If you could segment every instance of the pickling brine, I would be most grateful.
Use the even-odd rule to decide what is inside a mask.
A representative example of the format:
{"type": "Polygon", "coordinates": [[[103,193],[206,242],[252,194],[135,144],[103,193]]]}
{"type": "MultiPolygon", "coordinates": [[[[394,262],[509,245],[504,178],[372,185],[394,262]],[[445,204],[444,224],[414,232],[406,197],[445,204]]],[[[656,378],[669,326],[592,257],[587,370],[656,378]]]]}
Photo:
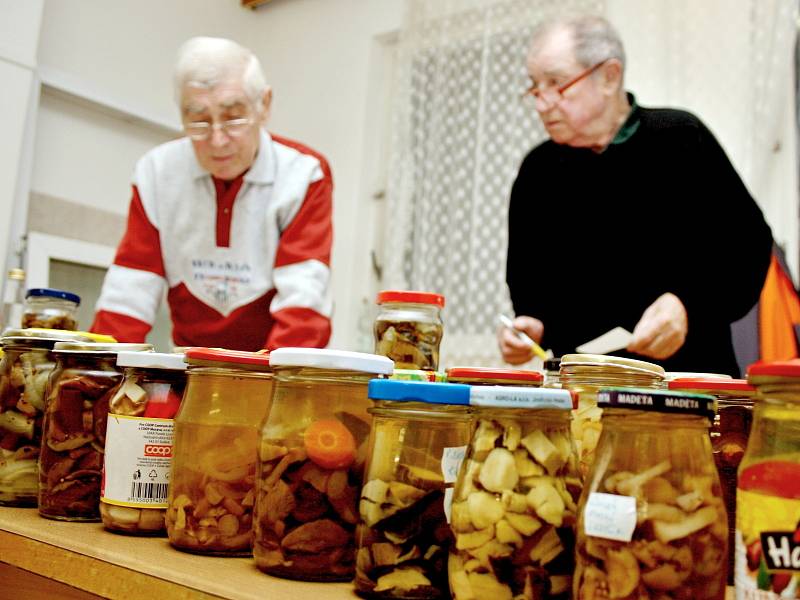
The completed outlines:
{"type": "Polygon", "coordinates": [[[193,449],[191,453],[175,457],[166,522],[171,544],[181,549],[209,554],[238,555],[248,556],[251,552],[252,532],[252,517],[256,463],[257,432],[256,428],[185,423],[176,432],[174,446],[193,449]]]}

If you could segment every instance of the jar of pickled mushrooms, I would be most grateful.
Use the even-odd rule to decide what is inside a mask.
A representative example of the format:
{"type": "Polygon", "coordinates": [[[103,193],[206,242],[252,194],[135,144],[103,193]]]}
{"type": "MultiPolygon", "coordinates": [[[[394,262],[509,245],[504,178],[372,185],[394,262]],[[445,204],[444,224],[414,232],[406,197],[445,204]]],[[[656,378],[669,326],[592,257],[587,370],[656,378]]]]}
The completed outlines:
{"type": "Polygon", "coordinates": [[[380,309],[374,327],[376,345],[375,353],[392,359],[397,369],[417,369],[437,371],[439,362],[439,348],[443,333],[443,323],[441,317],[441,311],[445,303],[444,296],[428,292],[387,290],[379,293],[377,297],[377,303],[380,309]]]}
{"type": "Polygon", "coordinates": [[[0,368],[0,505],[17,506],[36,506],[38,490],[38,459],[41,443],[42,424],[47,381],[56,364],[51,351],[57,341],[89,341],[74,332],[40,329],[11,329],[5,331],[0,341],[4,352],[0,368]]]}
{"type": "Polygon", "coordinates": [[[372,378],[392,374],[393,364],[388,358],[371,354],[322,349],[280,348],[272,353],[270,359],[276,379],[272,410],[261,430],[255,516],[255,536],[254,555],[258,569],[272,575],[293,579],[320,581],[351,581],[354,571],[355,549],[354,532],[358,517],[357,501],[362,482],[371,425],[368,413],[367,385],[372,378]]]}
{"type": "Polygon", "coordinates": [[[711,394],[717,399],[717,411],[710,432],[714,457],[721,483],[727,511],[729,532],[728,549],[728,585],[733,585],[736,511],[737,472],[747,446],[752,421],[753,399],[755,395],[755,388],[742,379],[698,377],[674,379],[668,383],[669,390],[711,394]]]}
{"type": "Polygon", "coordinates": [[[44,328],[64,330],[76,330],[78,326],[76,314],[77,309],[80,304],[80,297],[73,293],[61,290],[45,288],[35,288],[27,290],[21,323],[23,328],[44,328]]]}
{"type": "Polygon", "coordinates": [[[252,552],[252,527],[259,425],[269,410],[273,381],[268,354],[218,349],[193,348],[186,351],[187,382],[183,400],[175,417],[168,505],[165,519],[169,543],[180,550],[201,554],[224,556],[250,556],[252,552]]]}
{"type": "Polygon", "coordinates": [[[456,544],[450,550],[448,573],[452,597],[456,600],[483,598],[513,598],[533,600],[543,598],[569,598],[574,566],[574,530],[581,484],[577,469],[577,458],[569,431],[570,412],[573,407],[572,395],[568,390],[509,387],[472,388],[470,402],[477,425],[470,441],[464,466],[456,483],[451,522],[456,544]]]}
{"type": "Polygon", "coordinates": [[[116,364],[117,354],[122,351],[152,351],[151,344],[132,344],[76,342],[57,342],[53,350],[56,366],[50,378],[44,416],[41,450],[39,458],[39,491],[38,498],[39,514],[48,518],[71,521],[100,521],[99,500],[109,402],[124,377],[116,364]]]}
{"type": "Polygon", "coordinates": [[[653,389],[662,387],[665,373],[662,367],[645,361],[604,355],[582,354],[571,354],[562,356],[560,366],[560,382],[562,387],[578,393],[578,407],[572,413],[571,431],[578,455],[581,474],[586,474],[593,460],[601,429],[602,409],[597,406],[597,393],[601,387],[627,386],[653,389]]]}
{"type": "Polygon", "coordinates": [[[573,596],[579,600],[599,598],[680,598],[696,600],[723,600],[725,596],[728,532],[724,499],[713,455],[708,429],[714,417],[714,400],[713,396],[656,390],[615,388],[602,390],[598,395],[598,405],[604,408],[603,430],[578,508],[576,566],[573,596]]]}
{"type": "Polygon", "coordinates": [[[108,530],[136,535],[159,535],[165,532],[164,516],[167,506],[169,478],[172,460],[173,436],[173,419],[179,407],[186,382],[184,355],[180,354],[121,352],[117,358],[117,366],[124,369],[124,380],[110,401],[109,408],[100,509],[103,525],[108,530]]]}
{"type": "Polygon", "coordinates": [[[735,563],[736,600],[755,598],[769,600],[797,597],[800,584],[800,470],[800,359],[790,361],[756,364],[748,368],[748,382],[756,387],[752,427],[747,447],[739,468],[738,477],[735,563]]]}
{"type": "Polygon", "coordinates": [[[373,429],[369,444],[369,456],[364,486],[360,493],[358,539],[355,586],[360,595],[372,598],[445,598],[449,596],[447,577],[447,556],[453,541],[453,534],[448,523],[454,487],[469,439],[471,418],[468,407],[470,387],[460,384],[393,381],[372,381],[368,392],[375,405],[370,410],[373,417],[373,429]]]}
{"type": "Polygon", "coordinates": [[[543,386],[550,388],[561,388],[560,369],[561,358],[555,357],[546,359],[543,366],[544,372],[544,379],[543,386]]]}

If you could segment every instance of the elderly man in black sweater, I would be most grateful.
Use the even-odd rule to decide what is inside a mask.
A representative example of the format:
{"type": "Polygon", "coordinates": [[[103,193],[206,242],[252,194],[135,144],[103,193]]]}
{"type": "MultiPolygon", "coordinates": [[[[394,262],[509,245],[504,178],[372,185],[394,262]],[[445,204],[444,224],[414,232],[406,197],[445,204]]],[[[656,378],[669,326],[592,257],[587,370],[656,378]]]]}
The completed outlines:
{"type": "MultiPolygon", "coordinates": [[[[510,196],[507,280],[516,315],[515,326],[560,356],[619,325],[634,333],[625,355],[657,362],[669,370],[738,374],[729,325],[747,313],[757,300],[770,262],[772,235],[759,209],[716,139],[697,117],[685,111],[640,107],[623,86],[625,58],[620,38],[607,21],[598,17],[581,17],[545,23],[535,33],[527,61],[531,96],[550,138],[532,150],[523,161],[510,196]]],[[[514,365],[530,359],[530,349],[505,329],[497,334],[504,358],[514,365]]]]}

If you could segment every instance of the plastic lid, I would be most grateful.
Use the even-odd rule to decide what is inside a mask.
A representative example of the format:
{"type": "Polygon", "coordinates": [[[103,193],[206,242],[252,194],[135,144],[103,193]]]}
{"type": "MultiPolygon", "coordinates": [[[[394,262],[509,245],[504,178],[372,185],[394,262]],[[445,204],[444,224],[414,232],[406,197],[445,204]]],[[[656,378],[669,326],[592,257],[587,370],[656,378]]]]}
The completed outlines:
{"type": "Polygon", "coordinates": [[[710,395],[681,392],[671,392],[663,390],[645,390],[634,388],[602,388],[597,395],[597,405],[603,407],[621,408],[666,413],[696,415],[706,417],[713,420],[715,413],[715,397],[710,395]]]}
{"type": "Polygon", "coordinates": [[[562,358],[558,357],[553,358],[549,358],[544,361],[543,367],[545,371],[559,371],[562,358]]]}
{"type": "Polygon", "coordinates": [[[470,390],[470,406],[524,409],[554,409],[568,411],[577,407],[577,393],[564,389],[557,389],[505,386],[472,386],[470,390]]]}
{"type": "Polygon", "coordinates": [[[193,347],[187,350],[185,354],[185,360],[189,365],[202,366],[207,366],[211,363],[227,363],[233,365],[237,365],[255,367],[260,367],[266,370],[270,368],[270,353],[265,351],[253,352],[214,348],[193,347]]]}
{"type": "Polygon", "coordinates": [[[80,304],[80,297],[73,293],[61,290],[48,288],[33,288],[27,290],[26,297],[48,297],[66,300],[70,301],[78,305],[80,304]]]}
{"type": "Polygon", "coordinates": [[[270,366],[275,367],[309,367],[313,368],[360,372],[385,375],[389,375],[393,373],[394,362],[386,357],[373,354],[339,350],[308,348],[300,348],[288,347],[274,350],[270,355],[270,366]]]}
{"type": "Polygon", "coordinates": [[[752,364],[748,367],[747,374],[749,380],[753,377],[764,376],[794,378],[800,378],[800,359],[793,359],[786,361],[762,362],[752,364]]]}
{"type": "Polygon", "coordinates": [[[390,378],[395,380],[414,381],[432,382],[436,381],[436,372],[432,371],[415,369],[394,369],[390,377],[390,378]]]}
{"type": "Polygon", "coordinates": [[[154,352],[132,352],[124,351],[117,354],[117,365],[121,367],[131,367],[161,369],[178,370],[185,370],[187,367],[183,354],[158,353],[154,352]]]}
{"type": "Polygon", "coordinates": [[[687,379],[691,378],[698,379],[733,379],[730,375],[726,374],[691,372],[666,372],[665,379],[667,382],[678,379],[687,379]]]}
{"type": "Polygon", "coordinates": [[[103,343],[116,343],[117,339],[110,335],[83,331],[79,331],[75,333],[77,333],[84,337],[85,337],[94,342],[103,343]]]}
{"type": "Polygon", "coordinates": [[[9,328],[4,331],[2,335],[2,342],[31,340],[42,340],[87,342],[92,340],[81,332],[66,330],[43,328],[31,328],[15,329],[9,328]]]}
{"type": "Polygon", "coordinates": [[[90,353],[117,354],[122,351],[139,352],[152,352],[153,348],[153,344],[127,343],[109,343],[79,342],[57,342],[54,347],[54,351],[61,352],[90,353]]]}
{"type": "Polygon", "coordinates": [[[402,381],[386,379],[374,379],[369,382],[368,391],[369,398],[373,400],[404,402],[419,402],[433,404],[461,405],[466,406],[470,404],[470,394],[471,386],[452,383],[435,383],[411,381],[402,381]]]}
{"type": "Polygon", "coordinates": [[[755,387],[751,385],[744,379],[706,378],[697,377],[693,378],[681,378],[672,380],[668,384],[669,390],[707,390],[710,392],[716,390],[722,391],[741,392],[747,395],[755,392],[755,387]]]}
{"type": "Polygon", "coordinates": [[[378,293],[376,303],[380,304],[392,302],[418,303],[435,305],[441,308],[445,306],[445,299],[443,295],[428,292],[418,291],[385,290],[378,293]]]}
{"type": "Polygon", "coordinates": [[[644,361],[614,356],[589,354],[570,354],[562,356],[560,365],[562,369],[566,366],[592,366],[604,368],[616,367],[628,371],[644,373],[662,378],[665,376],[665,370],[661,366],[644,361]]]}
{"type": "Polygon", "coordinates": [[[476,367],[453,367],[447,370],[447,376],[448,380],[486,380],[491,381],[495,380],[512,381],[535,383],[539,383],[543,381],[543,375],[539,372],[527,370],[494,368],[476,367]]]}

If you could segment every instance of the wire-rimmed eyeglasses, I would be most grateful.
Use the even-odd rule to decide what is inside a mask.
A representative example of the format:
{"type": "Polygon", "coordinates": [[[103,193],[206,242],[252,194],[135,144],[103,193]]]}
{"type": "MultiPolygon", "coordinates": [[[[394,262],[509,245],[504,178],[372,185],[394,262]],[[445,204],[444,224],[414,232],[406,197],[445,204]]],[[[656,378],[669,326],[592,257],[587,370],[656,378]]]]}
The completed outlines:
{"type": "Polygon", "coordinates": [[[243,135],[255,120],[251,117],[226,120],[215,123],[206,121],[190,122],[184,123],[183,129],[187,136],[196,141],[207,140],[215,129],[221,129],[227,135],[231,137],[237,137],[243,135]]]}
{"type": "Polygon", "coordinates": [[[528,88],[522,96],[530,96],[537,100],[542,100],[551,106],[557,103],[564,99],[564,92],[582,80],[589,76],[610,59],[605,59],[585,69],[562,85],[555,87],[542,89],[535,83],[528,88]]]}

